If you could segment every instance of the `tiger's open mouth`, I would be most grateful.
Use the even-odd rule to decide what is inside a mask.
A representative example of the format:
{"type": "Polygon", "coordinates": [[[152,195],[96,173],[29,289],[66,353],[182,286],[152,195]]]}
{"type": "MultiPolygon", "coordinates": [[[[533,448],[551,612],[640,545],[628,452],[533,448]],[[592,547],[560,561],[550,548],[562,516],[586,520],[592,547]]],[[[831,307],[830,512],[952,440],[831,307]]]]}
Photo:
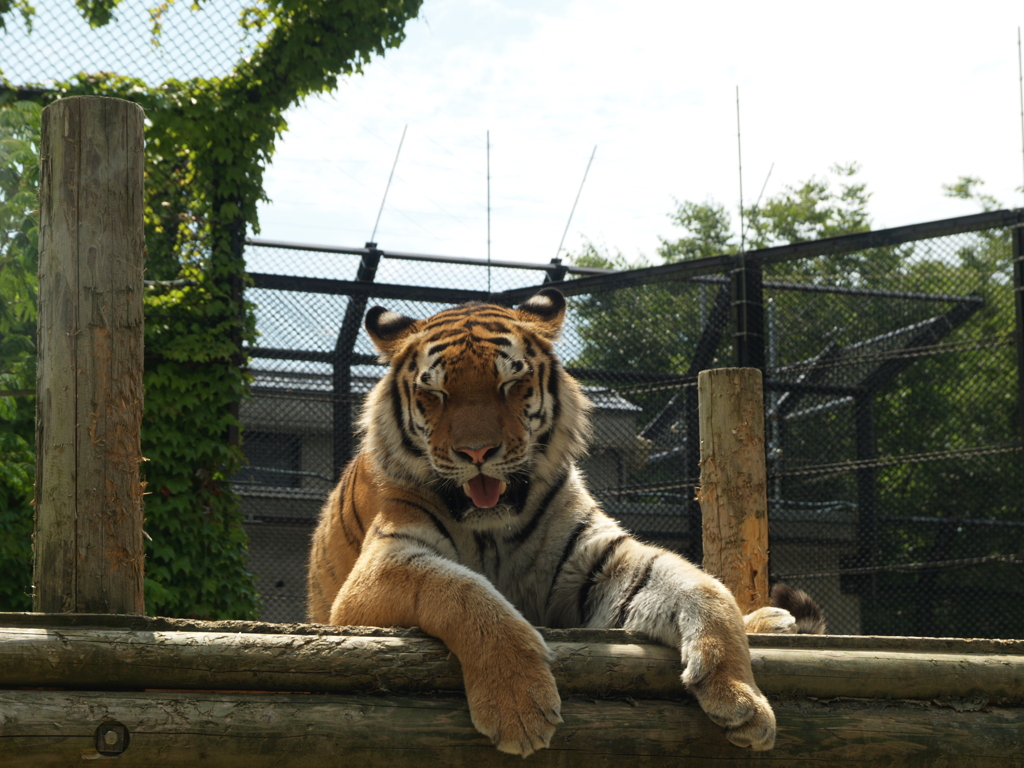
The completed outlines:
{"type": "Polygon", "coordinates": [[[475,506],[479,508],[489,508],[496,505],[501,495],[507,489],[507,483],[499,479],[482,474],[478,475],[462,485],[462,489],[470,498],[475,506]]]}

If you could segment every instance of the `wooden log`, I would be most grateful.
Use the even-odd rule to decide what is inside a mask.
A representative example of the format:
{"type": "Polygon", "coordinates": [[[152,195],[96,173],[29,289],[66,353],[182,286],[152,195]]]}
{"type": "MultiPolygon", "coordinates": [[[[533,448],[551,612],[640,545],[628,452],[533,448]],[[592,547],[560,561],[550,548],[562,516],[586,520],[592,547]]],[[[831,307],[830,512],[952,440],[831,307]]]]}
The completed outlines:
{"type": "Polygon", "coordinates": [[[59,100],[43,110],[41,143],[36,505],[34,607],[39,611],[143,613],[142,487],[139,478],[143,351],[143,110],[137,105],[116,98],[74,97],[59,100]]]}
{"type": "Polygon", "coordinates": [[[731,590],[744,614],[768,605],[768,531],[762,375],[757,368],[724,368],[703,371],[698,374],[698,402],[700,433],[700,484],[697,496],[701,504],[703,524],[703,568],[717,577],[731,590]]]}
{"type": "MultiPolygon", "coordinates": [[[[306,623],[280,623],[238,620],[216,621],[131,615],[39,613],[28,612],[0,612],[0,627],[62,630],[74,628],[133,630],[144,632],[166,632],[170,631],[309,636],[331,636],[421,638],[430,637],[417,628],[337,626],[306,623]]],[[[917,653],[984,654],[1024,655],[1024,640],[1018,639],[917,637],[854,635],[803,635],[757,634],[748,636],[749,646],[757,648],[786,648],[812,650],[833,650],[904,651],[917,653]]],[[[563,629],[537,628],[548,642],[650,643],[649,639],[640,633],[616,629],[591,629],[575,628],[563,629]]]]}
{"type": "MultiPolygon", "coordinates": [[[[501,754],[473,728],[462,696],[358,696],[215,693],[0,691],[0,750],[5,768],[114,763],[124,767],[194,766],[235,768],[336,767],[368,768],[522,766],[521,758],[501,754]],[[97,735],[121,727],[127,747],[118,755],[105,755],[97,750],[97,735]]],[[[952,709],[922,702],[772,700],[780,729],[774,751],[754,754],[731,745],[694,702],[572,699],[563,702],[563,723],[556,731],[550,747],[530,756],[529,765],[541,768],[648,766],[729,766],[765,761],[784,766],[850,765],[877,768],[1019,768],[1024,744],[1024,710],[996,707],[952,709]]]]}
{"type": "MultiPolygon", "coordinates": [[[[0,629],[0,678],[5,686],[122,690],[127,689],[188,689],[258,691],[294,691],[354,694],[385,692],[410,695],[432,691],[462,692],[464,688],[459,662],[440,641],[426,636],[350,635],[334,633],[302,635],[222,632],[152,631],[75,628],[58,629],[11,627],[0,629]]],[[[751,648],[752,665],[758,686],[766,693],[793,696],[962,700],[980,698],[993,702],[1024,706],[1024,650],[1014,645],[1002,653],[963,653],[930,649],[842,648],[841,638],[831,638],[837,647],[826,649],[795,646],[751,648]]],[[[680,681],[681,663],[677,651],[623,631],[574,632],[544,631],[555,658],[553,670],[563,696],[687,699],[680,681]]]]}
{"type": "MultiPolygon", "coordinates": [[[[127,616],[0,614],[0,752],[4,766],[65,765],[113,759],[126,766],[356,766],[363,767],[519,765],[519,759],[497,753],[470,725],[458,664],[441,643],[414,630],[157,619],[127,616]],[[110,752],[103,736],[109,734],[115,749],[128,745],[121,754],[110,752]]],[[[549,748],[529,758],[534,766],[632,766],[734,766],[738,761],[769,760],[782,765],[946,766],[1019,767],[1024,748],[1024,641],[814,636],[751,636],[753,663],[758,683],[771,699],[780,730],[774,751],[756,756],[732,746],[679,685],[680,663],[674,651],[622,630],[546,630],[541,630],[556,655],[554,670],[563,698],[563,723],[549,748]]]]}

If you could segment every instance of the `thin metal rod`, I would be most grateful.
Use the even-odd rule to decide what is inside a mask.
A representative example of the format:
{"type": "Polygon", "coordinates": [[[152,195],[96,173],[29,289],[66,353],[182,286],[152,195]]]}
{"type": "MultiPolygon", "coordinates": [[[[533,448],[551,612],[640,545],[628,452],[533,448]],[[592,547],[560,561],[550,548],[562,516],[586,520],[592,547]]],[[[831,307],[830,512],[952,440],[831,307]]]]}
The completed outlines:
{"type": "MultiPolygon", "coordinates": [[[[759,210],[759,206],[769,180],[774,168],[774,160],[769,169],[768,173],[753,207],[755,214],[759,210]]],[[[757,229],[756,224],[753,228],[757,229]]]]}
{"type": "Polygon", "coordinates": [[[406,133],[408,125],[403,128],[403,132],[395,157],[378,214],[371,236],[370,242],[376,242],[375,237],[376,233],[390,187],[406,133]]]}
{"type": "Polygon", "coordinates": [[[774,162],[772,162],[769,171],[763,184],[757,200],[755,201],[754,208],[757,208],[762,198],[768,182],[773,171],[774,167],[774,162]]]}
{"type": "Polygon", "coordinates": [[[737,84],[736,89],[736,111],[737,133],[738,166],[739,178],[740,214],[740,231],[741,237],[740,252],[745,252],[745,230],[743,192],[742,157],[741,148],[740,111],[739,89],[737,84]]]}
{"type": "Polygon", "coordinates": [[[587,176],[596,152],[597,145],[595,145],[589,160],[575,200],[573,205],[555,257],[555,259],[558,259],[563,248],[565,238],[569,228],[587,176]]]}
{"type": "MultiPolygon", "coordinates": [[[[1021,28],[1018,26],[1018,54],[1019,80],[1021,112],[1022,153],[1022,164],[1024,164],[1024,65],[1021,50],[1021,28]]],[[[1024,194],[1024,183],[1022,183],[1022,194],[1024,194]]]]}
{"type": "Polygon", "coordinates": [[[1012,249],[1011,254],[1013,274],[1013,288],[1015,309],[1017,361],[1018,408],[1019,436],[1024,442],[1024,229],[1016,226],[1012,231],[1012,249]]]}
{"type": "Polygon", "coordinates": [[[489,130],[487,130],[486,137],[487,178],[487,258],[488,266],[487,270],[488,282],[488,293],[491,293],[491,193],[490,184],[491,180],[490,171],[490,151],[489,130]]]}
{"type": "MultiPolygon", "coordinates": [[[[246,238],[245,243],[249,246],[274,249],[295,250],[350,255],[367,256],[372,250],[365,247],[342,247],[312,244],[306,244],[250,238],[246,238]]],[[[488,264],[487,259],[439,255],[421,254],[374,249],[384,258],[391,259],[436,262],[484,266],[488,264]]],[[[549,271],[550,264],[509,261],[499,261],[491,260],[492,266],[506,268],[549,271]]],[[[579,267],[566,267],[568,273],[586,275],[615,274],[618,270],[612,269],[579,267]]]]}

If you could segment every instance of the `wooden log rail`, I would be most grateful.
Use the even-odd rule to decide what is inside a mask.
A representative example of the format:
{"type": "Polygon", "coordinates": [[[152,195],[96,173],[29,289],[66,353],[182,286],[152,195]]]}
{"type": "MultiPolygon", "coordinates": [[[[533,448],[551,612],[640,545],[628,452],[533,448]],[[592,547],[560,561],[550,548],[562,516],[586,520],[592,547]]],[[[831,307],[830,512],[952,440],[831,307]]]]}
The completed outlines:
{"type": "MultiPolygon", "coordinates": [[[[4,614],[0,619],[0,758],[2,765],[65,765],[116,759],[118,765],[303,766],[431,766],[492,765],[519,760],[496,752],[469,722],[458,661],[440,642],[417,631],[225,622],[212,623],[119,616],[4,614]],[[120,754],[103,754],[104,737],[128,743],[120,754]]],[[[865,637],[751,636],[756,680],[773,702],[780,726],[776,749],[758,756],[731,746],[679,685],[680,664],[676,652],[624,631],[543,630],[556,658],[554,670],[564,700],[562,724],[550,748],[528,758],[535,766],[675,765],[685,757],[687,766],[735,765],[746,760],[769,760],[781,765],[962,766],[1020,766],[1024,750],[1024,641],[949,640],[865,637]]]]}

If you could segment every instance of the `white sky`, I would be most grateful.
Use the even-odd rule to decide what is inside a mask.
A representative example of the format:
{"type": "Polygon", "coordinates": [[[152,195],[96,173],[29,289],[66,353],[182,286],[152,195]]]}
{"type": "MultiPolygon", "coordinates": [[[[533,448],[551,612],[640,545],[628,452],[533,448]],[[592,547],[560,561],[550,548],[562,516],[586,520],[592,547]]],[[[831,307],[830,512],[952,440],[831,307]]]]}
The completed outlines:
{"type": "Polygon", "coordinates": [[[836,162],[858,161],[873,197],[871,207],[876,229],[977,212],[975,205],[943,198],[941,185],[968,174],[984,178],[987,191],[1011,207],[1021,206],[1022,158],[1016,28],[1024,23],[1024,4],[1017,0],[955,4],[900,2],[823,3],[819,2],[629,3],[607,0],[426,0],[403,45],[370,63],[364,75],[343,79],[335,96],[313,99],[289,113],[290,129],[280,142],[265,184],[272,203],[261,207],[262,238],[357,246],[369,239],[404,125],[409,128],[375,239],[384,249],[480,257],[487,256],[485,133],[491,136],[492,257],[497,260],[548,261],[554,256],[593,147],[598,147],[564,246],[577,251],[585,238],[630,256],[653,255],[660,236],[675,235],[667,216],[676,200],[714,199],[733,207],[739,203],[735,88],[740,88],[745,202],[755,200],[774,162],[765,195],[824,173],[836,162]]]}

